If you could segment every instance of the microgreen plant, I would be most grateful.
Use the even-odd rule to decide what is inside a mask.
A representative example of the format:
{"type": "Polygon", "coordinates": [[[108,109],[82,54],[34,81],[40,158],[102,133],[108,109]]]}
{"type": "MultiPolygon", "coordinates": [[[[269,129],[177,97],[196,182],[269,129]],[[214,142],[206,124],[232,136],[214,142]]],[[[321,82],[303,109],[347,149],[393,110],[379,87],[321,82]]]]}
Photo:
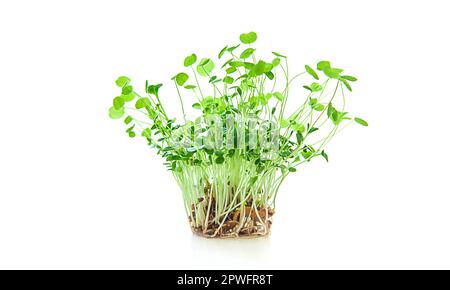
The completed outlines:
{"type": "Polygon", "coordinates": [[[140,136],[163,157],[168,170],[172,172],[183,194],[184,206],[193,231],[206,237],[232,237],[246,235],[263,235],[269,232],[277,194],[282,183],[289,174],[295,172],[299,165],[309,162],[317,156],[329,162],[325,148],[335,135],[351,123],[367,126],[367,122],[359,117],[352,117],[346,110],[346,97],[357,79],[326,61],[320,61],[315,65],[305,65],[303,71],[294,75],[290,73],[287,56],[273,51],[269,60],[259,58],[254,44],[258,34],[251,32],[240,35],[238,44],[226,46],[218,52],[217,60],[197,57],[194,53],[187,55],[183,62],[184,70],[173,75],[172,79],[182,115],[177,119],[169,117],[163,104],[164,98],[159,96],[162,84],[152,84],[147,81],[142,94],[137,92],[128,77],[122,76],[115,81],[121,92],[120,96],[115,97],[109,112],[110,118],[123,120],[127,127],[126,132],[130,138],[140,136]],[[290,97],[290,89],[299,85],[304,93],[304,98],[290,97]],[[187,114],[188,109],[197,112],[197,119],[190,120],[187,114]]]}

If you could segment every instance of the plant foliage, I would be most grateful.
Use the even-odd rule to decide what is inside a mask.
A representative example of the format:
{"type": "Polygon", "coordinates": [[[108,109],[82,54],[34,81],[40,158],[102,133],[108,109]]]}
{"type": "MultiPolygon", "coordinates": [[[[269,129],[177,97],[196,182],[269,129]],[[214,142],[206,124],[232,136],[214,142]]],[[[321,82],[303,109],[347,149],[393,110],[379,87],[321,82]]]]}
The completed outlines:
{"type": "MultiPolygon", "coordinates": [[[[255,212],[260,221],[259,225],[267,233],[268,222],[263,222],[263,214],[267,221],[268,215],[262,213],[273,209],[279,187],[287,175],[297,171],[298,166],[318,157],[329,160],[325,147],[338,132],[352,123],[368,126],[367,122],[359,117],[352,117],[346,109],[346,98],[357,78],[344,73],[343,69],[335,67],[330,61],[323,60],[314,65],[305,65],[303,72],[292,75],[288,65],[288,57],[278,52],[272,52],[271,57],[261,58],[253,46],[258,37],[255,31],[239,35],[240,43],[227,45],[217,53],[218,61],[207,57],[199,58],[193,53],[184,58],[184,70],[176,73],[172,78],[180,104],[182,115],[178,120],[168,115],[159,94],[162,85],[146,82],[143,94],[135,90],[129,77],[121,76],[116,80],[120,95],[113,99],[109,114],[112,119],[123,119],[126,126],[126,133],[131,139],[139,135],[164,158],[167,169],[171,171],[182,190],[186,212],[193,228],[210,236],[230,234],[239,235],[249,228],[245,220],[255,212]],[[180,145],[186,135],[195,135],[195,122],[186,119],[186,109],[195,110],[200,117],[217,116],[223,121],[230,115],[244,120],[255,115],[260,126],[265,121],[279,128],[277,150],[270,150],[261,145],[251,149],[248,145],[237,148],[212,148],[208,146],[180,145]],[[298,87],[305,93],[302,99],[298,93],[291,95],[290,91],[298,87]],[[232,227],[227,225],[232,221],[236,222],[232,227]],[[184,102],[190,102],[190,106],[185,106],[184,102]],[[303,84],[296,85],[302,78],[303,84]]],[[[230,128],[223,126],[222,131],[225,138],[230,132],[234,137],[237,126],[230,128]]],[[[244,132],[245,140],[253,133],[248,130],[244,132]]],[[[205,131],[215,124],[206,124],[205,131]]]]}

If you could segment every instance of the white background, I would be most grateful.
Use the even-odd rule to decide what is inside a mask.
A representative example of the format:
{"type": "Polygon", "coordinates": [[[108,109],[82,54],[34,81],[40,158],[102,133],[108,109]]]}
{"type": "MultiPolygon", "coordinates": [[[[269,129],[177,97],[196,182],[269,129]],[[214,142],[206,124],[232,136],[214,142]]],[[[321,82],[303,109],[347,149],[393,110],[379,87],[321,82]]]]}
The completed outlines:
{"type": "Polygon", "coordinates": [[[247,268],[338,269],[415,269],[450,268],[450,215],[448,114],[450,106],[448,89],[449,71],[448,8],[442,1],[229,1],[24,1],[2,1],[0,12],[0,109],[0,268],[75,269],[247,268]],[[128,139],[122,122],[110,120],[106,114],[112,99],[119,92],[113,81],[120,75],[130,75],[136,88],[146,80],[166,83],[160,92],[171,111],[179,110],[169,78],[181,69],[184,57],[193,52],[200,56],[214,56],[226,44],[238,43],[238,34],[254,30],[258,33],[258,50],[279,51],[289,55],[291,70],[301,71],[304,65],[327,59],[359,78],[350,97],[351,109],[369,121],[370,127],[351,126],[334,140],[328,150],[330,164],[318,159],[289,177],[281,188],[272,234],[269,238],[250,240],[207,240],[192,236],[182,209],[181,194],[170,173],[165,170],[161,159],[142,142],[128,139]]]}

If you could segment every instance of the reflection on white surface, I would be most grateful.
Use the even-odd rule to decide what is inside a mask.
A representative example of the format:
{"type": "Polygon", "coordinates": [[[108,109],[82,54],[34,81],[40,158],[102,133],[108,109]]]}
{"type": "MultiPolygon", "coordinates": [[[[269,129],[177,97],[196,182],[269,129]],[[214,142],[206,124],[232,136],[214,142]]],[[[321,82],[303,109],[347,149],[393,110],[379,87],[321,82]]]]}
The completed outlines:
{"type": "Polygon", "coordinates": [[[259,264],[261,268],[263,268],[268,254],[270,253],[271,236],[252,238],[226,239],[208,239],[196,235],[192,235],[191,242],[191,252],[195,261],[204,260],[205,264],[205,268],[210,268],[223,267],[224,257],[226,260],[228,265],[237,269],[241,268],[258,267],[259,264]]]}

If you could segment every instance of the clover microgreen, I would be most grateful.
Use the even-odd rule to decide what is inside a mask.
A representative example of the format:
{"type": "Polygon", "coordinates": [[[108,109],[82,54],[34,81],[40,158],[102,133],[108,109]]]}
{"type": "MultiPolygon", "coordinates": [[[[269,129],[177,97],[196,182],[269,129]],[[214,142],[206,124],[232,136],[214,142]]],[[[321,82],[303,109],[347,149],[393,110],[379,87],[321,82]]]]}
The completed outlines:
{"type": "MultiPolygon", "coordinates": [[[[168,170],[172,172],[182,191],[185,209],[194,231],[210,237],[221,236],[262,235],[268,232],[277,194],[282,183],[289,174],[297,171],[299,165],[309,162],[316,157],[321,157],[328,163],[329,157],[324,149],[336,134],[352,123],[368,126],[367,122],[359,117],[352,117],[346,110],[347,94],[352,91],[352,85],[358,78],[345,74],[343,69],[335,67],[330,61],[321,60],[315,65],[305,65],[302,72],[292,75],[288,66],[288,57],[278,52],[272,52],[272,59],[261,59],[253,45],[257,38],[255,31],[239,35],[240,43],[226,46],[218,52],[218,65],[209,57],[198,58],[193,52],[184,58],[184,70],[174,74],[172,78],[180,104],[182,115],[181,119],[172,118],[167,114],[159,93],[162,84],[145,84],[144,94],[139,93],[131,84],[130,78],[121,75],[116,81],[121,94],[114,98],[108,115],[114,119],[123,118],[126,127],[126,134],[131,138],[142,136],[163,158],[168,170]],[[245,143],[256,133],[246,128],[239,128],[234,124],[230,127],[225,126],[225,121],[230,116],[245,120],[256,117],[256,124],[261,128],[266,120],[271,130],[277,129],[277,151],[258,144],[254,148],[245,143]],[[231,137],[232,148],[226,147],[197,146],[190,143],[184,144],[187,135],[192,141],[198,132],[203,133],[214,126],[224,138],[231,137]],[[195,121],[187,119],[186,109],[195,110],[198,116],[206,119],[214,116],[216,121],[197,127],[195,121]],[[290,91],[301,78],[304,96],[290,95],[290,91]],[[238,131],[243,134],[243,146],[235,146],[239,142],[238,131]],[[192,104],[185,107],[184,102],[192,104]]],[[[263,135],[264,140],[270,137],[263,135]]],[[[209,139],[203,136],[205,142],[209,139]]]]}

